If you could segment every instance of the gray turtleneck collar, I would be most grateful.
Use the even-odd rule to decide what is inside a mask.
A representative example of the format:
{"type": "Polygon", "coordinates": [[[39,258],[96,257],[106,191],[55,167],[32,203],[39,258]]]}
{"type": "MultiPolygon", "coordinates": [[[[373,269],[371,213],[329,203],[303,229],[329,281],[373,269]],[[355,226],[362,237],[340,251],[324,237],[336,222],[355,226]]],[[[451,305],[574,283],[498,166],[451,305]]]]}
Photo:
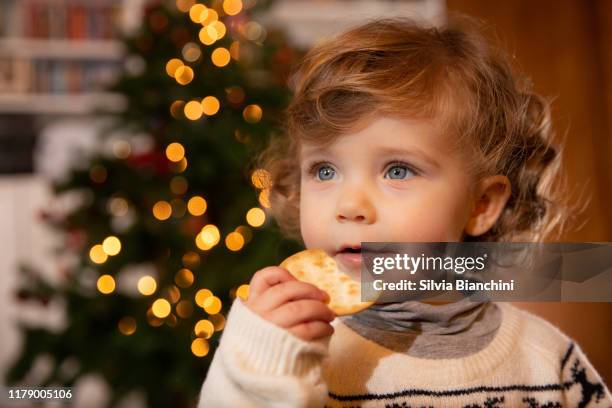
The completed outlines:
{"type": "Polygon", "coordinates": [[[375,304],[361,312],[352,315],[340,317],[341,321],[354,331],[386,348],[415,357],[435,359],[464,357],[475,353],[487,346],[496,334],[501,322],[501,311],[495,303],[485,302],[474,302],[466,298],[454,303],[435,305],[414,301],[380,304],[375,304]]]}

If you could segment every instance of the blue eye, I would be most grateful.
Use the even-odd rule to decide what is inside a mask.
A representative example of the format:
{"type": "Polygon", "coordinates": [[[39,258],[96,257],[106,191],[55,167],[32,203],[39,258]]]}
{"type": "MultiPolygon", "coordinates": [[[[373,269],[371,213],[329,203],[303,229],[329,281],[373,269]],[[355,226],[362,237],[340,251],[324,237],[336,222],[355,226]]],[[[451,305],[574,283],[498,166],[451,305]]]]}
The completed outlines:
{"type": "Polygon", "coordinates": [[[413,175],[417,174],[407,166],[403,164],[395,164],[389,168],[385,175],[386,178],[394,179],[399,180],[405,179],[413,175]]]}
{"type": "Polygon", "coordinates": [[[330,180],[333,178],[335,171],[329,166],[324,165],[318,168],[316,174],[319,180],[326,181],[326,180],[330,180]]]}

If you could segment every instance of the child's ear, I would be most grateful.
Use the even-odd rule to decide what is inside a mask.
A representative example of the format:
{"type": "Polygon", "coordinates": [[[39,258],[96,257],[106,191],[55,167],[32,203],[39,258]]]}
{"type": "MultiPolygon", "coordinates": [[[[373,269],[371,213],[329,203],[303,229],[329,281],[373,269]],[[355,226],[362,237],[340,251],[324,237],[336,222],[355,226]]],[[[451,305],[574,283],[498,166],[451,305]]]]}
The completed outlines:
{"type": "Polygon", "coordinates": [[[478,236],[484,234],[495,224],[506,204],[511,194],[511,185],[509,179],[503,175],[490,176],[480,181],[476,187],[472,211],[465,228],[465,232],[472,236],[478,236]]]}

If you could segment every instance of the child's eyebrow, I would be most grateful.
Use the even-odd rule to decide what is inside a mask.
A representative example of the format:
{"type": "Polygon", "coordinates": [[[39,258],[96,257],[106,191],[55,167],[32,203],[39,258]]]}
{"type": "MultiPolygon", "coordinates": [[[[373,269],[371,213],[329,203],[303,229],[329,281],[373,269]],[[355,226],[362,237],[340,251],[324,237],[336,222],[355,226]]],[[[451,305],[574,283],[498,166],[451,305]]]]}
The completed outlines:
{"type": "Polygon", "coordinates": [[[411,156],[422,159],[424,161],[429,165],[438,168],[440,167],[439,163],[431,156],[420,149],[416,148],[408,149],[404,149],[396,147],[381,147],[376,149],[376,154],[393,155],[402,155],[411,156]]]}

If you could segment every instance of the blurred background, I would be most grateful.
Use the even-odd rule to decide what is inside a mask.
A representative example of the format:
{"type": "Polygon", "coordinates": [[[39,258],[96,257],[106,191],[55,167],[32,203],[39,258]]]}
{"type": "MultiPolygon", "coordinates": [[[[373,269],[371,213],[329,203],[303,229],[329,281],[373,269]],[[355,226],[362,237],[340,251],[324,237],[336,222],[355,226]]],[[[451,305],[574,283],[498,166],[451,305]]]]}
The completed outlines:
{"type": "MultiPolygon", "coordinates": [[[[74,407],[193,407],[234,297],[244,295],[250,275],[259,268],[277,263],[300,248],[282,239],[267,214],[267,174],[249,164],[253,154],[282,129],[282,112],[291,97],[285,83],[290,68],[313,43],[370,17],[410,15],[439,25],[451,12],[463,12],[485,21],[492,41],[509,51],[540,93],[553,99],[554,125],[559,135],[566,135],[564,170],[573,189],[589,201],[576,226],[565,233],[563,241],[612,241],[612,138],[612,2],[601,0],[519,0],[492,2],[485,0],[275,0],[170,0],[0,0],[0,283],[0,372],[3,385],[75,386],[74,407]]],[[[550,320],[579,343],[608,385],[612,382],[612,303],[520,303],[522,307],[550,320]]]]}

